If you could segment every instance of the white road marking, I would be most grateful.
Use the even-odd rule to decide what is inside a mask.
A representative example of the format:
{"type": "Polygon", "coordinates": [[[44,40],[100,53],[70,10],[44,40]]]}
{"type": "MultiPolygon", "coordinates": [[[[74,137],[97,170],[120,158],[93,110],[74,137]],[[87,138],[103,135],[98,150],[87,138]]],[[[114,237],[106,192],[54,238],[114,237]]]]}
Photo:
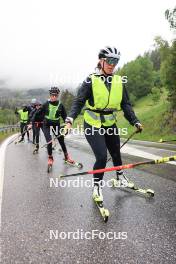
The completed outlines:
{"type": "MultiPolygon", "coordinates": [[[[0,146],[0,233],[1,231],[1,216],[2,218],[1,212],[2,200],[3,188],[4,176],[5,160],[5,154],[7,146],[11,141],[12,140],[16,137],[16,133],[15,135],[13,135],[7,138],[0,146]]],[[[1,246],[1,242],[3,241],[0,241],[0,260],[1,258],[1,253],[2,255],[1,246]]]]}
{"type": "MultiPolygon", "coordinates": [[[[148,152],[137,149],[134,147],[128,146],[124,146],[124,147],[121,151],[122,153],[126,153],[126,154],[135,156],[140,157],[141,157],[153,160],[154,158],[154,160],[157,159],[162,158],[161,156],[155,155],[148,152]]],[[[176,165],[176,162],[172,161],[174,162],[167,162],[170,164],[176,165]]]]}

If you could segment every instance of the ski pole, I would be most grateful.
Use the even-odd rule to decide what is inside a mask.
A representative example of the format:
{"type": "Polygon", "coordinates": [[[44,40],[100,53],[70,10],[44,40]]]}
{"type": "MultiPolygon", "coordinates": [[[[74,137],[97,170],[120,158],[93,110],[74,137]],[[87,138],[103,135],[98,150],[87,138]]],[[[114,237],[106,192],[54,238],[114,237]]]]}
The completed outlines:
{"type": "MultiPolygon", "coordinates": [[[[54,143],[54,140],[52,138],[50,141],[41,146],[41,148],[43,148],[50,144],[50,143],[54,143]]],[[[67,131],[64,135],[62,134],[55,137],[55,139],[56,139],[63,136],[64,137],[68,134],[67,131]]]]}
{"type": "Polygon", "coordinates": [[[21,135],[21,133],[19,133],[18,136],[17,136],[10,142],[9,142],[8,146],[9,145],[16,141],[21,135]]]}
{"type": "Polygon", "coordinates": [[[176,139],[170,140],[163,140],[162,138],[157,142],[163,143],[168,142],[172,142],[176,141],[176,139]]]}
{"type": "Polygon", "coordinates": [[[20,136],[23,137],[26,135],[24,134],[31,130],[31,127],[28,128],[22,132],[22,134],[17,137],[19,138],[20,136]]]}
{"type": "MultiPolygon", "coordinates": [[[[50,143],[54,143],[54,140],[53,139],[41,146],[41,148],[43,148],[50,144],[50,143]]],[[[64,135],[60,135],[56,137],[55,138],[55,139],[60,137],[63,136],[64,138],[64,135]]]]}
{"type": "Polygon", "coordinates": [[[12,140],[8,145],[12,144],[14,142],[20,138],[20,136],[22,136],[23,133],[24,134],[32,128],[28,128],[30,129],[26,129],[26,130],[22,132],[22,134],[21,133],[18,133],[20,134],[16,137],[14,137],[16,138],[12,140]]]}
{"type": "Polygon", "coordinates": [[[64,175],[60,175],[60,178],[64,178],[67,177],[83,175],[90,174],[96,174],[106,172],[113,171],[117,171],[125,169],[130,169],[138,166],[152,164],[156,164],[165,163],[171,161],[176,161],[176,154],[175,156],[165,157],[163,157],[159,159],[148,161],[138,162],[138,163],[122,165],[108,168],[94,170],[86,171],[79,173],[70,174],[64,175]]]}
{"type": "Polygon", "coordinates": [[[120,149],[135,135],[136,134],[140,132],[137,130],[133,132],[121,146],[120,149]]]}
{"type": "MultiPolygon", "coordinates": [[[[136,134],[140,132],[137,130],[133,132],[121,146],[120,149],[135,135],[136,134]]],[[[111,159],[111,156],[107,161],[108,163],[111,159]]]]}

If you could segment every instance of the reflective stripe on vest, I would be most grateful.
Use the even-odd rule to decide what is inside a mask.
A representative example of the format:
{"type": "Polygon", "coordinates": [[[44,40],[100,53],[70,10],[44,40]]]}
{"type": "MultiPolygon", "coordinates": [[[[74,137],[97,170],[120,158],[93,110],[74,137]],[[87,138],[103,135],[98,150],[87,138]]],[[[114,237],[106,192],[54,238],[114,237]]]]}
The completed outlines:
{"type": "Polygon", "coordinates": [[[56,117],[56,113],[60,105],[60,101],[58,104],[58,105],[55,106],[49,103],[49,110],[48,108],[49,114],[44,117],[48,119],[50,120],[55,121],[56,121],[60,119],[60,115],[59,117],[56,117]]]}
{"type": "Polygon", "coordinates": [[[94,106],[91,106],[88,101],[87,99],[86,104],[86,105],[89,110],[86,110],[84,114],[84,118],[87,123],[98,128],[102,125],[107,126],[111,126],[116,122],[115,118],[113,114],[103,115],[103,120],[105,120],[105,123],[100,116],[100,113],[93,112],[93,110],[100,110],[104,111],[111,110],[115,111],[120,110],[120,107],[122,99],[123,89],[122,84],[121,77],[115,74],[112,78],[110,91],[108,91],[108,90],[101,78],[94,75],[91,76],[92,82],[92,89],[94,100],[94,106]]]}
{"type": "MultiPolygon", "coordinates": [[[[99,120],[100,121],[101,120],[100,115],[101,114],[96,115],[96,113],[92,111],[88,110],[85,111],[95,120],[99,120]]],[[[114,120],[114,118],[113,114],[109,114],[111,115],[103,115],[105,120],[114,120]]]]}

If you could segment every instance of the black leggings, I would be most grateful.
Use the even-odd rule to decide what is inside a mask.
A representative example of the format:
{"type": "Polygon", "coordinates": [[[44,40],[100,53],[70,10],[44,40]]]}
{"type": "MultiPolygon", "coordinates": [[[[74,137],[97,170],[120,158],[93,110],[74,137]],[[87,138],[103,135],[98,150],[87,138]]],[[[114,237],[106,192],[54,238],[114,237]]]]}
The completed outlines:
{"type": "Polygon", "coordinates": [[[43,132],[43,126],[42,125],[38,125],[34,124],[35,136],[35,143],[37,148],[39,148],[39,142],[40,132],[40,128],[43,132]]]}
{"type": "MultiPolygon", "coordinates": [[[[94,170],[97,169],[105,168],[106,167],[107,157],[107,150],[108,150],[112,158],[112,159],[114,166],[118,166],[123,164],[122,163],[120,151],[120,138],[118,134],[118,129],[114,123],[114,125],[110,127],[106,127],[102,126],[102,129],[96,128],[91,126],[85,122],[84,121],[85,136],[93,151],[96,159],[96,161],[93,168],[94,170]],[[101,135],[102,132],[102,134],[104,128],[105,135],[101,135]],[[110,133],[108,135],[108,128],[110,133]],[[93,134],[93,130],[94,128],[94,132],[93,134]]],[[[100,173],[98,174],[94,174],[94,182],[95,184],[103,179],[103,177],[104,173],[100,173]]]]}
{"type": "Polygon", "coordinates": [[[36,129],[35,124],[32,124],[32,128],[33,136],[33,144],[37,143],[36,140],[36,129]]]}
{"type": "MultiPolygon", "coordinates": [[[[51,136],[50,132],[54,132],[53,133],[56,137],[60,135],[59,129],[60,131],[60,126],[57,125],[53,126],[52,124],[53,130],[51,130],[49,125],[44,124],[43,128],[43,132],[46,140],[46,142],[48,142],[52,140],[52,136],[51,136]],[[56,134],[55,132],[56,130],[56,134]]],[[[67,153],[67,149],[64,141],[64,136],[61,136],[57,138],[64,154],[66,158],[67,153]]],[[[50,156],[52,156],[52,141],[51,143],[47,145],[47,149],[49,157],[50,156]]]]}
{"type": "Polygon", "coordinates": [[[24,140],[24,137],[27,132],[28,141],[29,139],[29,131],[27,131],[27,124],[26,123],[22,123],[21,121],[20,125],[21,135],[21,139],[24,140]]]}

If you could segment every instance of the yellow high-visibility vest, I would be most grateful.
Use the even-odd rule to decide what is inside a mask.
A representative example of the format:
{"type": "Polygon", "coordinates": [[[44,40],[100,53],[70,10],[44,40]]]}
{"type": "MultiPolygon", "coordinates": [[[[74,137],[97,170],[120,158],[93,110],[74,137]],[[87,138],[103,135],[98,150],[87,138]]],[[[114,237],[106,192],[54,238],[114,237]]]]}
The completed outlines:
{"type": "Polygon", "coordinates": [[[94,106],[90,105],[88,99],[86,102],[86,109],[84,114],[84,118],[85,122],[92,126],[99,128],[101,127],[101,125],[107,126],[111,126],[116,122],[115,117],[113,114],[109,114],[103,115],[103,118],[104,122],[102,122],[101,114],[97,113],[93,110],[104,111],[113,111],[113,112],[121,109],[120,105],[121,105],[123,90],[122,81],[120,76],[116,75],[113,76],[111,80],[111,88],[109,92],[101,77],[95,75],[91,75],[92,85],[92,89],[94,101],[94,106]]]}
{"type": "Polygon", "coordinates": [[[20,116],[20,122],[23,123],[27,123],[29,116],[29,115],[28,111],[25,111],[24,113],[23,109],[19,109],[21,110],[18,110],[18,112],[20,116]]]}

